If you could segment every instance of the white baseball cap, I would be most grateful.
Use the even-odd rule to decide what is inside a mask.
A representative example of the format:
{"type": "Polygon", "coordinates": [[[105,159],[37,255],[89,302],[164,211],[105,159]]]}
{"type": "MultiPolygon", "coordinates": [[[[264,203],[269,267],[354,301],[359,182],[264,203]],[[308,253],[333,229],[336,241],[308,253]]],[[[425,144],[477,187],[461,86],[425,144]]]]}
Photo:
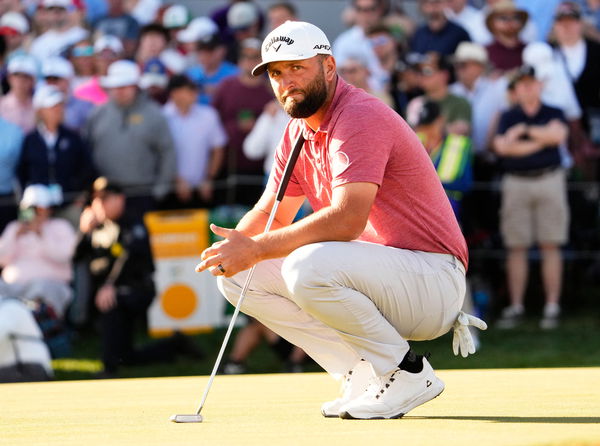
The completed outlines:
{"type": "Polygon", "coordinates": [[[262,62],[253,69],[252,74],[257,76],[265,72],[267,66],[270,62],[300,60],[311,58],[319,54],[332,55],[331,47],[330,43],[325,34],[321,29],[310,23],[298,21],[287,21],[269,33],[263,41],[261,51],[262,62]]]}
{"type": "Polygon", "coordinates": [[[47,8],[55,7],[60,8],[68,9],[72,4],[72,0],[42,0],[41,5],[42,7],[47,8]]]}
{"type": "Polygon", "coordinates": [[[455,62],[475,61],[485,65],[488,63],[488,57],[487,50],[481,45],[476,43],[464,41],[459,44],[454,54],[453,58],[455,62]]]}
{"type": "Polygon", "coordinates": [[[207,17],[197,17],[190,22],[186,29],[182,30],[177,33],[177,40],[183,43],[191,43],[206,39],[218,32],[218,27],[214,21],[207,17]]]}
{"type": "Polygon", "coordinates": [[[105,88],[114,88],[137,85],[140,79],[140,70],[137,64],[128,60],[119,60],[112,63],[108,68],[107,76],[101,77],[100,82],[101,86],[105,88]]]}
{"type": "Polygon", "coordinates": [[[234,3],[227,12],[227,26],[233,30],[247,28],[256,22],[259,17],[257,8],[250,2],[242,2],[238,3],[234,3]]]}
{"type": "Polygon", "coordinates": [[[44,60],[42,64],[42,76],[46,78],[47,77],[55,77],[65,79],[71,79],[74,75],[74,69],[71,63],[66,59],[62,57],[51,57],[44,60]]]}
{"type": "Polygon", "coordinates": [[[9,60],[7,68],[8,73],[11,74],[19,73],[28,75],[34,78],[37,76],[38,69],[36,59],[29,55],[18,55],[9,60]]]}
{"type": "Polygon", "coordinates": [[[49,189],[46,185],[40,184],[34,184],[26,187],[23,194],[20,204],[20,209],[26,209],[31,207],[35,207],[50,208],[53,203],[52,197],[49,189]]]}
{"type": "Polygon", "coordinates": [[[5,13],[0,19],[0,28],[9,28],[21,34],[25,34],[29,32],[29,24],[27,20],[24,15],[18,12],[11,11],[5,13]]]}
{"type": "Polygon", "coordinates": [[[184,5],[176,4],[171,6],[166,9],[163,15],[162,23],[164,27],[169,28],[181,28],[186,26],[189,22],[190,18],[190,14],[188,10],[184,5]]]}
{"type": "Polygon", "coordinates": [[[94,53],[99,53],[105,50],[110,50],[116,54],[121,54],[124,50],[121,40],[116,36],[107,34],[101,36],[95,41],[94,46],[94,53]]]}
{"type": "Polygon", "coordinates": [[[33,100],[32,100],[34,109],[49,108],[54,106],[65,101],[65,96],[57,87],[48,84],[44,84],[37,88],[33,96],[33,100]]]}
{"type": "Polygon", "coordinates": [[[553,51],[551,46],[544,42],[531,42],[523,50],[522,56],[523,60],[523,64],[525,64],[533,67],[535,71],[535,77],[539,80],[546,80],[552,77],[556,68],[554,61],[553,51]]]}

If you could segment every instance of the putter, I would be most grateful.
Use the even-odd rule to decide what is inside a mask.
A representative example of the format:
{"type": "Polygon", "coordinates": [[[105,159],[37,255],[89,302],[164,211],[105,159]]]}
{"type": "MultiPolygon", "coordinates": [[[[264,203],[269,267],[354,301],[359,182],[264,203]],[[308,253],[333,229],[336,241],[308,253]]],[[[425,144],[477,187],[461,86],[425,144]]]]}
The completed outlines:
{"type": "MultiPolygon", "coordinates": [[[[177,423],[198,423],[204,421],[201,412],[216,374],[232,331],[243,301],[250,284],[256,265],[254,265],[250,270],[244,283],[239,299],[232,316],[224,339],[199,406],[195,414],[175,414],[170,417],[171,421],[177,423]]],[[[269,232],[271,226],[276,214],[279,205],[282,200],[296,162],[305,140],[301,132],[286,163],[283,176],[277,191],[276,197],[263,233],[269,232]]]]}

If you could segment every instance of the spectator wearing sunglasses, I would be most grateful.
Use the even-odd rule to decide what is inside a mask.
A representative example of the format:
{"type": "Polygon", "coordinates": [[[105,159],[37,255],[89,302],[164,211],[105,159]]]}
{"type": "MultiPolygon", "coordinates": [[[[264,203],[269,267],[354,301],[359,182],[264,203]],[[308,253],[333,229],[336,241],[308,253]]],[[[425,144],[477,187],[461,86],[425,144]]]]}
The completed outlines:
{"type": "Polygon", "coordinates": [[[510,0],[502,0],[492,6],[486,18],[486,25],[493,37],[493,41],[486,48],[492,68],[501,73],[520,67],[523,63],[522,54],[525,44],[521,39],[519,35],[528,21],[530,15],[524,10],[519,8],[510,0]]]}
{"type": "Polygon", "coordinates": [[[415,98],[407,105],[407,120],[411,126],[415,127],[422,108],[427,100],[438,103],[446,123],[446,132],[460,135],[469,136],[471,131],[472,110],[468,100],[450,93],[449,87],[451,67],[447,58],[434,51],[424,56],[418,65],[419,75],[418,79],[420,86],[425,94],[415,98]]]}

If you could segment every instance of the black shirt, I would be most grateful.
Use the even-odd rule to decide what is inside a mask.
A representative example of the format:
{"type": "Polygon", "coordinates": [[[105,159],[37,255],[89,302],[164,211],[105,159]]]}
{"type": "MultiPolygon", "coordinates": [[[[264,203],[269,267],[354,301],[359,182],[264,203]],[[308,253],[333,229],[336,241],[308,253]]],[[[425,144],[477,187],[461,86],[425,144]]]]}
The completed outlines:
{"type": "MultiPolygon", "coordinates": [[[[532,154],[524,156],[506,156],[500,157],[500,163],[502,168],[508,172],[521,172],[560,166],[561,162],[560,152],[558,146],[548,146],[532,154]]],[[[535,126],[543,126],[556,119],[566,123],[566,120],[563,113],[560,109],[548,106],[542,104],[537,113],[533,116],[527,116],[520,106],[516,106],[503,113],[499,122],[497,134],[504,134],[507,130],[515,125],[522,123],[535,126]]]]}

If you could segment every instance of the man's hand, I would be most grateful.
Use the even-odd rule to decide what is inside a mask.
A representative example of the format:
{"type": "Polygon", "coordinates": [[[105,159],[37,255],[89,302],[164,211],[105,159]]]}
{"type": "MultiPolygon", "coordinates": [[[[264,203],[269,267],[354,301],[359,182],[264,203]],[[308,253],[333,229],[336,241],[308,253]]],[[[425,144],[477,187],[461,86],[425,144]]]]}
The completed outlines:
{"type": "Polygon", "coordinates": [[[509,128],[506,132],[506,136],[509,141],[512,142],[519,140],[522,136],[526,134],[527,130],[527,126],[523,123],[519,123],[509,128]]]}
{"type": "Polygon", "coordinates": [[[257,243],[251,238],[236,230],[224,228],[211,224],[210,229],[216,234],[226,239],[215,243],[210,247],[203,251],[201,258],[202,261],[196,266],[195,271],[200,272],[208,269],[212,275],[217,276],[222,275],[226,277],[230,277],[240,272],[248,269],[261,260],[257,243]]]}
{"type": "Polygon", "coordinates": [[[86,207],[82,212],[80,219],[79,228],[82,233],[88,233],[98,226],[98,221],[95,213],[91,207],[86,207]]]}
{"type": "Polygon", "coordinates": [[[95,303],[97,307],[100,311],[104,313],[109,311],[115,307],[117,303],[116,294],[116,288],[112,285],[104,285],[97,291],[95,299],[95,303]]]}

